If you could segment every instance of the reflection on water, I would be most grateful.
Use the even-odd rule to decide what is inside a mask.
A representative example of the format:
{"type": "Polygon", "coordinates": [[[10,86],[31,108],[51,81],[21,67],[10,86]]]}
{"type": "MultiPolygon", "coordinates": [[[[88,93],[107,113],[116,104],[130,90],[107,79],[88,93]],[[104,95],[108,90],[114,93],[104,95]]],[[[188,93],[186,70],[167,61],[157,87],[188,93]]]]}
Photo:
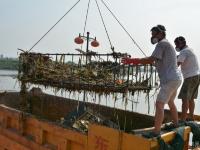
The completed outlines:
{"type": "Polygon", "coordinates": [[[0,76],[12,76],[17,75],[17,71],[11,70],[0,70],[0,76]]]}
{"type": "MultiPolygon", "coordinates": [[[[155,113],[154,106],[157,92],[155,94],[153,90],[150,94],[150,98],[149,103],[145,97],[146,95],[143,93],[137,93],[137,92],[133,95],[128,94],[127,97],[127,102],[126,99],[122,94],[102,95],[100,96],[94,93],[86,93],[86,101],[91,102],[98,104],[100,104],[98,103],[112,107],[114,107],[124,109],[131,111],[147,114],[148,114],[148,111],[149,107],[147,106],[150,106],[150,110],[149,114],[153,115],[155,113]]],[[[17,79],[16,80],[17,71],[14,71],[0,70],[0,92],[5,90],[8,91],[19,91],[20,89],[19,83],[17,79]]],[[[69,92],[62,90],[55,90],[55,88],[49,88],[51,87],[46,88],[41,86],[40,88],[42,88],[43,92],[54,95],[61,96],[78,100],[82,101],[83,99],[83,93],[75,92],[69,92]]],[[[199,97],[197,101],[196,100],[196,105],[195,114],[200,114],[200,106],[199,97]]],[[[177,99],[175,101],[177,107],[180,112],[181,109],[181,100],[177,99]]],[[[167,105],[166,108],[168,108],[167,105]]]]}
{"type": "Polygon", "coordinates": [[[3,90],[12,91],[19,91],[20,87],[19,89],[19,84],[16,78],[17,72],[18,71],[10,71],[4,70],[0,70],[0,91],[5,91],[3,90]]]}

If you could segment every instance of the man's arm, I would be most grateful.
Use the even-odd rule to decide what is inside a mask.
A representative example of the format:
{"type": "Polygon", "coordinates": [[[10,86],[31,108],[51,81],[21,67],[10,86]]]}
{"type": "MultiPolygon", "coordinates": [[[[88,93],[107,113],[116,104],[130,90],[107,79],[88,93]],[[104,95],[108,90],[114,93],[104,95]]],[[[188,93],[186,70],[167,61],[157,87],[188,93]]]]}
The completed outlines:
{"type": "Polygon", "coordinates": [[[178,66],[183,65],[181,64],[185,61],[186,57],[185,53],[180,53],[177,57],[177,64],[178,66]]]}
{"type": "Polygon", "coordinates": [[[150,57],[140,58],[140,63],[143,64],[153,64],[156,59],[155,57],[151,56],[150,57]]]}
{"type": "Polygon", "coordinates": [[[141,64],[153,64],[156,59],[155,57],[149,56],[151,57],[139,58],[129,58],[125,57],[124,59],[123,57],[121,62],[124,64],[136,64],[134,65],[141,64]]]}

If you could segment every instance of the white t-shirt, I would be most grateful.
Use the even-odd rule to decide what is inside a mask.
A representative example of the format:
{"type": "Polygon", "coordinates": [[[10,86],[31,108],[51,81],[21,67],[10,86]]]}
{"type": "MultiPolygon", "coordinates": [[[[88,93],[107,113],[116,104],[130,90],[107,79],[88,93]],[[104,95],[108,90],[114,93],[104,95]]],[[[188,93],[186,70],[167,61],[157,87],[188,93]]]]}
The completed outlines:
{"type": "Polygon", "coordinates": [[[192,49],[187,46],[185,48],[181,50],[177,60],[179,62],[181,62],[181,69],[184,79],[186,78],[195,76],[200,74],[200,70],[197,58],[192,49]]]}
{"type": "Polygon", "coordinates": [[[169,43],[167,39],[161,39],[163,40],[159,41],[155,48],[151,56],[155,58],[157,58],[156,59],[155,63],[156,67],[160,80],[161,84],[173,80],[181,80],[181,73],[178,68],[177,63],[177,59],[175,50],[173,46],[169,43]]]}

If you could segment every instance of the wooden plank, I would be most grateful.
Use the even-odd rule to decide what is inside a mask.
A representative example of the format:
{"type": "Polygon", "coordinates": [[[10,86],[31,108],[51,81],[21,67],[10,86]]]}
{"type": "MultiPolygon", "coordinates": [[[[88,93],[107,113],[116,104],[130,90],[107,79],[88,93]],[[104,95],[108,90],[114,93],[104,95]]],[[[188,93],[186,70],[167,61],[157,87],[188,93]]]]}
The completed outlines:
{"type": "Polygon", "coordinates": [[[87,149],[78,143],[74,142],[71,142],[69,146],[70,147],[66,147],[69,148],[66,150],[89,150],[87,149]]]}
{"type": "Polygon", "coordinates": [[[12,128],[18,130],[22,133],[22,128],[21,130],[22,124],[22,119],[21,121],[22,112],[18,111],[14,109],[12,109],[6,106],[1,104],[0,107],[1,117],[2,115],[1,120],[1,125],[2,123],[4,127],[7,128],[12,128]]]}
{"type": "Polygon", "coordinates": [[[34,128],[44,129],[47,132],[54,134],[54,135],[59,137],[65,139],[72,141],[74,141],[78,143],[83,145],[87,144],[87,135],[86,135],[82,133],[80,133],[74,130],[60,127],[55,124],[54,124],[51,122],[44,121],[40,121],[35,118],[31,117],[28,117],[25,122],[26,126],[30,126],[34,128]]]}
{"type": "MultiPolygon", "coordinates": [[[[9,114],[17,113],[14,116],[10,116],[9,119],[12,120],[13,124],[18,124],[16,127],[17,128],[19,133],[22,135],[21,133],[33,137],[32,139],[36,141],[39,145],[45,144],[46,145],[54,146],[55,147],[59,147],[61,141],[67,140],[68,141],[67,148],[70,150],[71,150],[71,144],[69,143],[73,143],[73,147],[79,147],[82,149],[86,149],[87,147],[87,136],[83,134],[69,129],[65,129],[56,125],[57,124],[50,123],[52,122],[41,121],[31,116],[26,116],[25,114],[22,118],[21,113],[13,109],[10,109],[10,111],[13,112],[9,114]],[[21,125],[19,124],[20,122],[21,118],[22,120],[23,119],[23,125],[21,125]],[[19,119],[13,118],[17,115],[19,119]],[[23,129],[20,128],[25,128],[23,129]]],[[[2,108],[0,111],[2,113],[6,114],[7,117],[7,112],[9,111],[9,108],[2,108]]],[[[7,127],[7,123],[9,122],[4,120],[1,122],[6,123],[6,127],[7,127]]],[[[60,146],[61,149],[67,149],[62,147],[64,146],[60,146]]]]}
{"type": "Polygon", "coordinates": [[[90,126],[89,124],[88,141],[88,150],[119,150],[119,147],[121,147],[120,138],[120,131],[110,128],[93,124],[91,124],[90,126]]]}
{"type": "Polygon", "coordinates": [[[1,104],[0,105],[0,111],[6,114],[7,116],[18,117],[18,116],[21,111],[15,109],[10,107],[5,106],[7,105],[1,104]]]}
{"type": "Polygon", "coordinates": [[[149,140],[138,136],[125,133],[123,133],[122,136],[122,143],[121,150],[150,150],[150,148],[151,144],[149,140]]]}
{"type": "Polygon", "coordinates": [[[0,134],[0,144],[4,149],[13,150],[31,150],[31,149],[22,145],[11,139],[9,139],[9,138],[4,136],[0,134]]]}
{"type": "Polygon", "coordinates": [[[67,149],[68,143],[68,142],[69,141],[65,140],[61,142],[60,142],[58,146],[58,150],[70,150],[72,149],[67,149]]]}
{"type": "Polygon", "coordinates": [[[44,139],[45,141],[44,136],[44,130],[41,128],[39,128],[38,133],[37,132],[35,139],[36,137],[36,143],[40,144],[40,145],[44,144],[44,139]]]}
{"type": "Polygon", "coordinates": [[[11,140],[21,144],[21,145],[25,145],[23,146],[28,147],[32,149],[33,150],[51,150],[47,148],[42,145],[40,145],[36,143],[27,137],[20,135],[22,134],[17,134],[17,132],[13,132],[12,130],[2,128],[1,126],[0,129],[0,135],[3,136],[7,137],[7,138],[11,139],[11,140]]]}
{"type": "MultiPolygon", "coordinates": [[[[173,140],[175,136],[176,133],[173,131],[169,132],[168,132],[162,135],[161,137],[164,141],[168,143],[169,142],[173,140]]],[[[188,150],[188,144],[189,138],[189,134],[191,130],[190,127],[185,127],[184,135],[183,138],[185,142],[184,149],[184,150],[188,150]]],[[[151,143],[151,147],[153,148],[158,147],[158,143],[157,139],[153,138],[154,139],[150,139],[151,143]]]]}
{"type": "Polygon", "coordinates": [[[0,145],[0,150],[5,150],[5,148],[4,147],[0,145]]]}
{"type": "MultiPolygon", "coordinates": [[[[5,119],[0,122],[4,123],[4,127],[5,129],[9,126],[15,127],[17,134],[26,135],[27,135],[37,142],[40,145],[45,144],[49,145],[49,144],[55,147],[58,147],[62,141],[66,140],[68,144],[67,143],[68,150],[71,146],[70,142],[71,143],[73,143],[74,147],[79,147],[82,149],[87,149],[87,135],[85,135],[76,131],[70,130],[72,129],[67,129],[60,127],[53,123],[46,121],[42,121],[35,118],[29,115],[24,115],[22,116],[21,112],[17,111],[13,109],[9,109],[8,107],[0,106],[1,107],[0,112],[4,114],[4,118],[5,119]],[[5,117],[5,116],[9,116],[6,114],[8,113],[10,117],[5,117]],[[23,124],[19,123],[23,120],[23,124]],[[11,115],[11,114],[15,114],[16,115],[11,115]],[[11,124],[10,122],[12,122],[12,126],[11,124]],[[9,119],[10,121],[6,120],[9,119]]],[[[64,149],[66,148],[61,148],[64,149]]]]}

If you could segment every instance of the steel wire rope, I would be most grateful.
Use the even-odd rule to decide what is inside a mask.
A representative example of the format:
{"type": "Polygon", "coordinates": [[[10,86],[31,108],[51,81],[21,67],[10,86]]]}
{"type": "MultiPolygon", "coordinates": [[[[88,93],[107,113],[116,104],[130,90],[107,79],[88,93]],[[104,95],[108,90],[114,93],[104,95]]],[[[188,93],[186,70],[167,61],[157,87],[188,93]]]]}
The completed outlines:
{"type": "MultiPolygon", "coordinates": [[[[90,8],[90,4],[91,0],[88,1],[88,2],[86,14],[84,26],[83,32],[83,36],[84,36],[86,28],[88,17],[89,10],[90,8]]],[[[83,44],[81,44],[81,49],[82,51],[83,44]]]]}
{"type": "Polygon", "coordinates": [[[136,46],[142,53],[146,58],[147,55],[145,53],[137,43],[126,29],[115,15],[105,3],[103,0],[101,0],[101,1],[111,14],[116,20],[123,29],[131,39],[136,46]]]}
{"type": "MultiPolygon", "coordinates": [[[[88,1],[88,2],[86,14],[85,20],[84,24],[83,35],[84,36],[87,23],[88,18],[88,14],[90,6],[90,4],[91,0],[88,1]]],[[[83,61],[83,57],[81,55],[80,59],[81,63],[83,61]]],[[[83,44],[81,44],[81,49],[82,51],[83,44]]]]}
{"type": "Polygon", "coordinates": [[[65,14],[50,28],[37,42],[27,51],[30,52],[43,38],[57,25],[70,11],[82,0],[78,0],[65,14]]]}
{"type": "Polygon", "coordinates": [[[104,28],[106,32],[107,37],[109,41],[111,48],[112,52],[113,51],[113,47],[110,37],[108,33],[108,31],[106,27],[105,22],[102,15],[99,5],[97,1],[98,0],[95,0],[99,13],[103,24],[104,28]]]}
{"type": "Polygon", "coordinates": [[[106,27],[105,22],[103,17],[98,3],[97,0],[95,0],[99,13],[99,14],[101,18],[101,20],[103,24],[107,37],[109,41],[109,43],[111,47],[112,52],[114,52],[114,48],[111,41],[108,31],[106,27]]]}
{"type": "MultiPolygon", "coordinates": [[[[114,52],[114,48],[111,41],[110,37],[108,33],[108,31],[105,24],[101,11],[98,3],[97,0],[95,0],[97,6],[101,19],[102,22],[105,30],[106,32],[107,37],[109,41],[112,52],[114,52]]],[[[114,108],[114,114],[116,110],[114,108]]],[[[118,116],[117,118],[118,122],[119,122],[118,116]]]]}
{"type": "Polygon", "coordinates": [[[86,28],[88,17],[89,10],[90,8],[90,4],[91,0],[89,0],[88,3],[86,15],[84,26],[83,35],[84,36],[86,28]]]}

